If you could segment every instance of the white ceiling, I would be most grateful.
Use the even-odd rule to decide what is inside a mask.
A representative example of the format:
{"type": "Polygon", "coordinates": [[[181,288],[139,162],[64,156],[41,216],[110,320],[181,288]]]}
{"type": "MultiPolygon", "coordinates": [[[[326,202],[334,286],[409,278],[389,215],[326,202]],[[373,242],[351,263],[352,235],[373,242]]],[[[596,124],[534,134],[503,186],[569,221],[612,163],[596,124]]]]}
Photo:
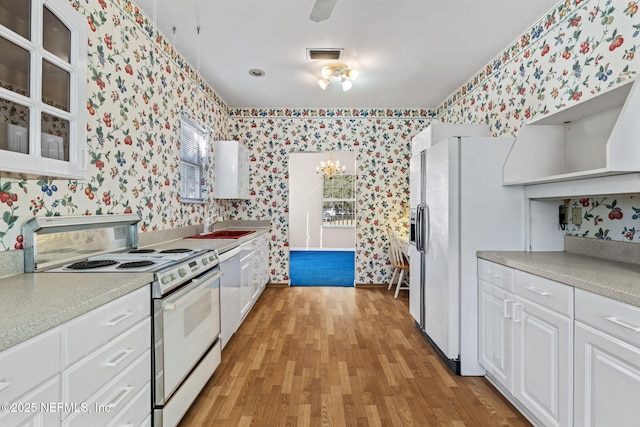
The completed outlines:
{"type": "MultiPolygon", "coordinates": [[[[156,25],[192,65],[204,78],[231,108],[435,108],[557,4],[556,0],[338,0],[329,20],[317,23],[308,19],[315,0],[156,0],[156,25]],[[339,84],[333,81],[324,92],[317,84],[321,68],[331,61],[311,61],[306,58],[306,48],[344,48],[343,62],[360,71],[351,91],[343,92],[339,84]],[[263,78],[251,77],[247,71],[257,67],[267,72],[263,78]]],[[[154,0],[134,0],[152,21],[154,0]]]]}

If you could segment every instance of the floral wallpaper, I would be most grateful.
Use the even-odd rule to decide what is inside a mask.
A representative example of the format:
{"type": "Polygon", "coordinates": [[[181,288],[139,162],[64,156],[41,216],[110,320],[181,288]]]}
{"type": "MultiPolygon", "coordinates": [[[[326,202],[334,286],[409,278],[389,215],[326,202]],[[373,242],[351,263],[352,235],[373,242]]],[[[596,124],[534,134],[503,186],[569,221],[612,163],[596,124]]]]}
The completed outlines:
{"type": "MultiPolygon", "coordinates": [[[[0,172],[0,247],[7,250],[21,248],[20,225],[34,215],[98,214],[136,212],[142,216],[141,232],[198,223],[210,208],[223,208],[229,218],[271,220],[271,282],[288,281],[288,237],[287,186],[288,152],[346,150],[355,151],[358,164],[357,283],[385,283],[390,270],[382,228],[389,223],[400,232],[406,232],[404,209],[408,203],[408,172],[410,139],[432,120],[456,123],[488,123],[495,135],[516,135],[519,128],[536,115],[545,114],[589,98],[603,90],[637,76],[640,65],[637,55],[640,26],[637,0],[564,0],[437,107],[421,110],[366,110],[230,109],[129,0],[68,0],[86,17],[89,31],[88,119],[89,169],[87,181],[14,178],[0,172]],[[181,113],[210,127],[213,139],[239,139],[251,149],[251,200],[199,205],[178,203],[178,132],[181,113]]],[[[589,237],[636,241],[637,198],[629,196],[601,199],[574,200],[583,207],[584,220],[580,228],[570,227],[567,232],[589,237]]]]}
{"type": "MultiPolygon", "coordinates": [[[[31,217],[57,215],[99,215],[113,213],[138,213],[141,217],[141,232],[199,223],[209,207],[218,208],[218,202],[212,202],[211,206],[200,204],[180,204],[179,199],[179,124],[182,113],[210,128],[212,139],[227,139],[228,108],[151,25],[134,4],[125,0],[70,0],[71,5],[86,17],[88,26],[87,137],[89,164],[86,180],[20,179],[0,172],[0,247],[6,250],[22,248],[21,225],[31,217]]],[[[208,183],[210,190],[214,184],[211,178],[208,183]]]]}
{"type": "Polygon", "coordinates": [[[568,204],[571,208],[580,208],[582,212],[582,224],[576,225],[571,223],[567,224],[566,232],[569,235],[619,241],[636,242],[640,241],[640,195],[623,197],[614,197],[583,198],[570,200],[568,204]]]}

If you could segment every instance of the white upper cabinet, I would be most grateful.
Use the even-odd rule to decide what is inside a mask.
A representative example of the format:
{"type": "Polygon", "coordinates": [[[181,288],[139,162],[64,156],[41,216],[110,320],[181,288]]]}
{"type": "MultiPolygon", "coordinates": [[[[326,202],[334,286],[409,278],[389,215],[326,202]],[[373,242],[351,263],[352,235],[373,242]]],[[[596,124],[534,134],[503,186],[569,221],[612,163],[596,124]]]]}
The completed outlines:
{"type": "Polygon", "coordinates": [[[640,145],[637,138],[640,133],[640,121],[637,114],[640,109],[640,87],[638,82],[630,81],[591,99],[529,123],[520,129],[515,143],[504,165],[503,172],[503,185],[526,185],[565,181],[621,174],[640,171],[640,145]]]}
{"type": "Polygon", "coordinates": [[[249,157],[248,150],[238,141],[216,141],[214,144],[215,157],[214,162],[214,198],[219,199],[249,199],[249,157]]]}
{"type": "Polygon", "coordinates": [[[0,2],[0,108],[0,171],[42,176],[83,179],[86,175],[86,119],[85,114],[86,92],[87,32],[86,19],[65,0],[25,0],[18,2],[0,2]]]}

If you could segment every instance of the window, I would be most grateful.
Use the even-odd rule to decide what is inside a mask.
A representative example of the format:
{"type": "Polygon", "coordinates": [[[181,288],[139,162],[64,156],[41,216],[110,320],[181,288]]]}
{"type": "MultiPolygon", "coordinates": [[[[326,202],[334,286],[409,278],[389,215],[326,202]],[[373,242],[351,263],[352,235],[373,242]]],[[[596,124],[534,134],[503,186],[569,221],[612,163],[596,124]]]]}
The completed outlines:
{"type": "Polygon", "coordinates": [[[86,94],[87,32],[86,19],[65,0],[34,0],[8,1],[0,1],[0,108],[0,170],[13,172],[69,178],[86,178],[86,120],[85,116],[86,94]]]}
{"type": "Polygon", "coordinates": [[[209,139],[207,130],[189,119],[181,117],[180,144],[180,173],[181,187],[180,194],[181,202],[205,202],[207,198],[206,183],[207,157],[209,145],[209,139]]]}
{"type": "Polygon", "coordinates": [[[338,226],[353,227],[355,224],[355,174],[340,174],[331,178],[323,177],[323,226],[338,226]]]}

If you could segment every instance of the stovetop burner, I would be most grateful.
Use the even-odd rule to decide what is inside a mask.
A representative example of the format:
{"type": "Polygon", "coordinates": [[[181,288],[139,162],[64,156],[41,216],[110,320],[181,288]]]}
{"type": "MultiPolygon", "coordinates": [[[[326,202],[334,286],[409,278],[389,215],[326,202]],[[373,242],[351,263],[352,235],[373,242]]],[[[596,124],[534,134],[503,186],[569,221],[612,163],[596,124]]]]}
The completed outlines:
{"type": "Polygon", "coordinates": [[[194,251],[191,249],[181,248],[178,248],[174,249],[168,249],[160,251],[159,253],[166,254],[173,254],[188,253],[194,251]]]}
{"type": "Polygon", "coordinates": [[[79,270],[84,270],[103,267],[111,266],[116,264],[119,262],[112,260],[94,260],[90,261],[83,261],[77,262],[67,266],[68,269],[79,270]]]}
{"type": "Polygon", "coordinates": [[[133,254],[142,254],[153,253],[157,251],[153,249],[133,249],[131,250],[130,250],[126,253],[133,254]]]}
{"type": "Polygon", "coordinates": [[[116,268],[119,269],[129,269],[145,267],[151,266],[155,264],[155,262],[147,260],[143,260],[145,261],[137,261],[127,262],[119,264],[116,268]]]}
{"type": "Polygon", "coordinates": [[[180,263],[196,255],[200,251],[181,247],[177,248],[165,247],[163,248],[129,248],[125,249],[121,252],[111,252],[90,256],[84,260],[80,260],[72,264],[48,270],[54,272],[125,272],[129,273],[136,272],[158,271],[164,268],[168,268],[170,265],[180,263]]]}

